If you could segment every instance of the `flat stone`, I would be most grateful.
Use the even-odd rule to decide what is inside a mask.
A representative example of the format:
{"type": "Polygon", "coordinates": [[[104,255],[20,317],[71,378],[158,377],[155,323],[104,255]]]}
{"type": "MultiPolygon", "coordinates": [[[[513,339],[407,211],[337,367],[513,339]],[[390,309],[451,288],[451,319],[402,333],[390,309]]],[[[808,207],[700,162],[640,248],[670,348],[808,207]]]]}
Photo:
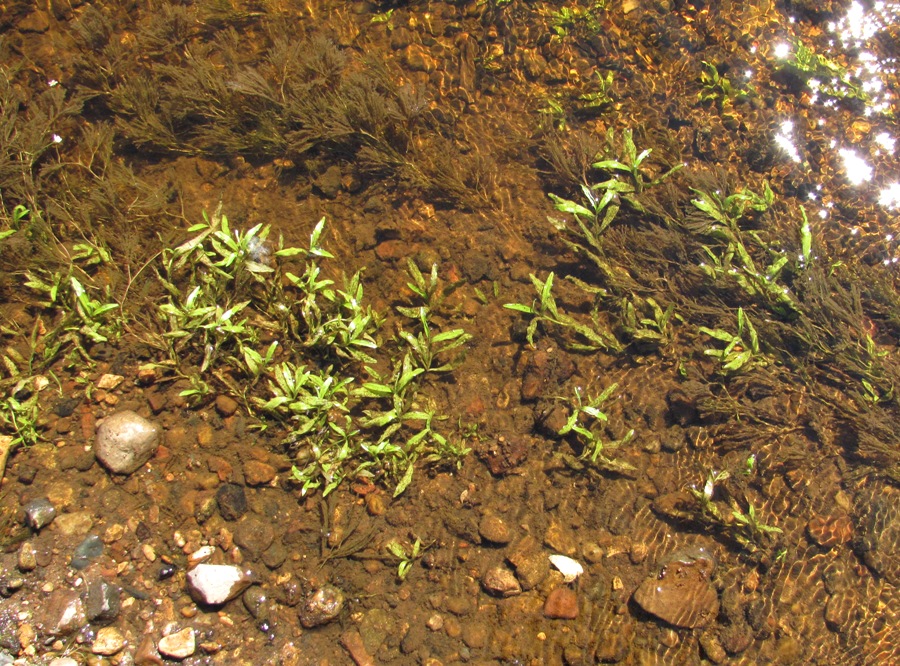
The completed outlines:
{"type": "Polygon", "coordinates": [[[578,603],[578,598],[576,592],[570,588],[566,587],[558,587],[551,591],[546,600],[543,611],[545,617],[553,619],[573,619],[577,618],[579,610],[578,603]]]}
{"type": "Polygon", "coordinates": [[[113,627],[104,627],[97,631],[96,637],[91,646],[91,650],[94,654],[106,656],[114,655],[123,649],[126,643],[125,639],[119,631],[113,627]]]}
{"type": "Polygon", "coordinates": [[[714,621],[719,611],[718,595],[709,578],[716,565],[713,558],[705,548],[693,547],[675,553],[659,569],[654,575],[644,580],[634,593],[633,599],[643,610],[676,627],[690,628],[705,627],[714,621]]]}
{"type": "Polygon", "coordinates": [[[78,593],[71,590],[56,590],[41,607],[44,633],[54,637],[62,637],[70,635],[86,625],[87,621],[83,603],[78,593]]]}
{"type": "Polygon", "coordinates": [[[89,511],[81,511],[77,512],[60,514],[55,521],[55,528],[63,535],[68,536],[86,534],[93,527],[93,519],[89,511]]]}
{"type": "Polygon", "coordinates": [[[479,534],[487,542],[500,545],[508,544],[512,539],[512,533],[506,521],[495,515],[489,513],[483,516],[479,524],[479,534]]]}
{"type": "Polygon", "coordinates": [[[252,578],[237,566],[226,565],[200,564],[187,572],[187,582],[188,590],[194,600],[204,605],[221,605],[243,592],[252,582],[252,578]]]}
{"type": "Polygon", "coordinates": [[[94,560],[98,558],[103,554],[104,546],[102,541],[98,535],[88,535],[76,548],[71,559],[70,566],[77,570],[81,570],[85,568],[94,560]]]}
{"type": "Polygon", "coordinates": [[[159,445],[161,431],[158,426],[130,410],[126,410],[115,413],[103,420],[97,430],[94,447],[94,452],[97,458],[109,471],[119,474],[131,474],[145,464],[159,445]]]}
{"type": "Polygon", "coordinates": [[[165,636],[159,640],[158,647],[159,653],[164,656],[174,659],[184,659],[194,654],[196,647],[196,641],[193,628],[188,627],[178,632],[165,636]]]}
{"type": "Polygon", "coordinates": [[[245,463],[243,466],[244,475],[247,485],[252,486],[268,485],[276,476],[276,471],[274,467],[266,463],[258,461],[252,460],[245,463]]]}

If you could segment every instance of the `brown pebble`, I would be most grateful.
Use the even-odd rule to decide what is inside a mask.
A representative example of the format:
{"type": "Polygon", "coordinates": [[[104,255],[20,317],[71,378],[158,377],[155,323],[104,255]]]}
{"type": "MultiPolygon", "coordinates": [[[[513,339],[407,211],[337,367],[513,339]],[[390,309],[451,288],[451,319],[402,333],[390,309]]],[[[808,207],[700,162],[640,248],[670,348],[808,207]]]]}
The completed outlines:
{"type": "Polygon", "coordinates": [[[551,591],[546,600],[544,607],[543,613],[545,617],[553,619],[575,619],[578,615],[578,599],[575,591],[567,587],[559,587],[551,591]]]}
{"type": "Polygon", "coordinates": [[[220,395],[216,397],[215,405],[216,409],[221,416],[225,417],[232,416],[237,410],[239,406],[238,402],[229,396],[225,395],[220,395]]]}
{"type": "Polygon", "coordinates": [[[250,460],[243,465],[244,476],[247,484],[251,486],[257,486],[269,484],[275,478],[276,474],[275,468],[268,464],[254,460],[250,460]]]}
{"type": "Polygon", "coordinates": [[[366,648],[361,635],[356,629],[352,629],[343,633],[340,638],[340,643],[347,651],[357,666],[375,666],[375,662],[372,656],[368,652],[366,648]]]}
{"type": "Polygon", "coordinates": [[[380,516],[385,513],[387,506],[385,495],[379,492],[374,492],[365,496],[365,503],[367,511],[371,516],[380,516]]]}

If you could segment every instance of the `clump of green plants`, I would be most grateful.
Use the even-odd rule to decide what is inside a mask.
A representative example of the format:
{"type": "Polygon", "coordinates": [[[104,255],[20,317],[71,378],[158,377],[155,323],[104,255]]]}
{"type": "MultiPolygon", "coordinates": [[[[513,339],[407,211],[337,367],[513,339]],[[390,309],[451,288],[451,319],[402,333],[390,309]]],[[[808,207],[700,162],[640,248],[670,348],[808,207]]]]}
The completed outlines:
{"type": "MultiPolygon", "coordinates": [[[[697,197],[690,202],[705,215],[705,220],[693,227],[698,233],[717,242],[716,246],[702,246],[706,260],[699,265],[702,271],[714,281],[733,281],[747,296],[764,304],[775,313],[786,319],[796,318],[800,313],[800,308],[783,278],[785,273],[792,268],[789,257],[785,253],[772,250],[767,242],[754,230],[744,231],[740,224],[750,216],[764,213],[772,207],[774,196],[768,184],[764,183],[761,195],[745,187],[725,196],[718,192],[694,190],[697,197]],[[753,256],[753,252],[764,255],[763,268],[753,256]]],[[[804,210],[801,228],[802,250],[799,266],[805,265],[802,257],[811,255],[811,234],[804,210]]]]}
{"type": "Polygon", "coordinates": [[[396,337],[386,341],[380,336],[383,318],[366,305],[361,272],[342,278],[342,288],[324,272],[323,263],[333,256],[323,248],[324,217],[312,230],[308,247],[300,248],[269,242],[270,227],[259,224],[246,231],[233,229],[221,211],[188,230],[196,235],[173,250],[162,252],[159,278],[167,297],[158,308],[163,329],[158,339],[169,355],[168,367],[190,384],[181,395],[202,404],[217,386],[233,393],[263,419],[261,427],[278,420],[290,430],[284,442],[297,458],[292,473],[305,494],[319,488],[326,496],[348,478],[382,479],[393,484],[395,494],[401,494],[411,482],[416,462],[459,465],[469,450],[455,434],[445,435],[435,428],[444,418],[436,413],[420,390],[426,375],[448,373],[456,367],[470,335],[458,328],[442,330],[435,319],[444,290],[434,265],[427,278],[410,263],[410,287],[418,302],[399,311],[414,321],[413,327],[401,327],[396,337]]]}
{"type": "MultiPolygon", "coordinates": [[[[702,489],[692,485],[688,490],[695,503],[693,508],[687,512],[691,518],[723,533],[752,555],[760,550],[766,551],[774,550],[776,536],[782,533],[782,528],[765,523],[760,517],[754,504],[746,498],[742,504],[733,493],[727,493],[728,508],[724,509],[715,501],[717,491],[732,475],[727,471],[711,471],[708,474],[702,489]]],[[[755,467],[748,467],[751,473],[755,467]]]]}
{"type": "Polygon", "coordinates": [[[703,68],[700,76],[701,90],[698,94],[698,98],[701,103],[713,103],[723,117],[734,117],[734,104],[749,100],[757,94],[755,88],[748,83],[741,87],[734,86],[730,78],[719,72],[719,68],[714,64],[707,61],[702,61],[703,68]]]}
{"type": "Polygon", "coordinates": [[[403,543],[398,539],[392,539],[384,546],[390,554],[397,562],[398,567],[397,572],[397,577],[400,582],[405,581],[415,561],[421,558],[424,553],[430,546],[424,545],[419,537],[416,537],[414,542],[410,545],[403,543]]]}
{"type": "Polygon", "coordinates": [[[752,368],[767,366],[770,362],[769,358],[761,352],[757,333],[748,315],[744,311],[742,307],[737,310],[737,334],[721,329],[712,329],[700,326],[699,331],[724,344],[724,348],[708,348],[704,350],[704,354],[718,359],[720,372],[725,375],[733,375],[748,371],[752,368]]]}
{"type": "Polygon", "coordinates": [[[608,416],[601,408],[619,387],[614,383],[602,391],[599,395],[592,397],[584,395],[582,389],[576,387],[571,398],[561,398],[567,405],[569,413],[566,424],[558,430],[557,435],[561,437],[575,437],[580,452],[577,457],[561,454],[562,458],[570,468],[577,470],[590,469],[625,474],[633,472],[636,468],[624,461],[611,456],[614,452],[633,438],[634,430],[630,430],[620,440],[604,441],[600,429],[608,420],[608,416]]]}
{"type": "Polygon", "coordinates": [[[620,329],[623,336],[639,347],[649,347],[658,348],[667,346],[672,341],[673,333],[672,321],[682,321],[681,316],[676,314],[674,305],[670,305],[664,309],[653,297],[642,298],[636,295],[621,299],[620,329]]]}
{"type": "Polygon", "coordinates": [[[539,325],[546,329],[555,330],[573,335],[574,339],[566,342],[568,348],[578,351],[621,351],[621,345],[612,333],[595,320],[589,325],[560,310],[552,293],[555,275],[552,271],[544,282],[532,274],[530,278],[539,297],[530,305],[515,303],[504,304],[505,308],[522,313],[530,317],[526,332],[526,338],[529,344],[534,346],[534,338],[539,325]]]}
{"type": "Polygon", "coordinates": [[[802,81],[814,92],[820,93],[836,99],[853,99],[868,105],[872,98],[861,85],[856,81],[847,68],[831,58],[817,52],[812,48],[797,40],[791,46],[789,54],[779,66],[780,70],[802,81]]]}

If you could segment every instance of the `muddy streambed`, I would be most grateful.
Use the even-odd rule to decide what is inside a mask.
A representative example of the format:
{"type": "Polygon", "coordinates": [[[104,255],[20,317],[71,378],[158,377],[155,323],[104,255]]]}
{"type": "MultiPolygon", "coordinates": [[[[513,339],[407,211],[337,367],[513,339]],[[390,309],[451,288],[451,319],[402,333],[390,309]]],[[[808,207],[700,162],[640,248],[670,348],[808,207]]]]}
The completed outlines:
{"type": "Polygon", "coordinates": [[[10,451],[0,487],[0,663],[108,664],[595,664],[890,664],[900,659],[900,439],[896,391],[900,301],[897,290],[896,13],[890,6],[834,2],[410,2],[53,2],[38,7],[11,1],[0,10],[0,318],[3,445],[10,451]]]}

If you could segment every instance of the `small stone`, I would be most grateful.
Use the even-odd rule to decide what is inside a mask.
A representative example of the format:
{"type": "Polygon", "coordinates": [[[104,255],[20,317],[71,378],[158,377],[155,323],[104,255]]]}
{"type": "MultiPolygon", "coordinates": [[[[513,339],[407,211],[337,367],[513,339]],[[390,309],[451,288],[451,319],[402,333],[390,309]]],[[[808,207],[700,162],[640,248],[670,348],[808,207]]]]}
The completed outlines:
{"type": "Polygon", "coordinates": [[[245,463],[243,467],[245,480],[248,486],[260,486],[269,484],[276,476],[276,471],[274,467],[268,464],[258,461],[252,460],[245,463]]]}
{"type": "Polygon", "coordinates": [[[104,627],[97,631],[96,637],[91,646],[91,650],[94,654],[106,656],[114,655],[123,649],[125,645],[125,640],[121,633],[114,627],[104,627]]]}
{"type": "Polygon", "coordinates": [[[488,569],[485,573],[482,580],[482,585],[485,591],[493,595],[506,598],[520,594],[522,592],[522,588],[512,571],[502,565],[497,565],[488,569]]]}
{"type": "Polygon", "coordinates": [[[194,654],[196,647],[196,642],[193,628],[188,627],[180,631],[161,638],[158,644],[158,650],[161,655],[175,659],[184,659],[194,654]]]}
{"type": "Polygon", "coordinates": [[[313,184],[316,189],[325,197],[329,199],[335,199],[341,191],[343,186],[341,169],[336,165],[332,165],[322,174],[316,178],[313,184]]]}
{"type": "Polygon", "coordinates": [[[486,541],[494,544],[505,545],[509,543],[512,539],[512,533],[507,523],[501,518],[495,515],[489,513],[482,517],[479,526],[479,535],[486,541]]]}
{"type": "Polygon", "coordinates": [[[121,608],[121,590],[117,585],[111,584],[101,578],[95,578],[88,584],[84,599],[85,609],[87,617],[91,622],[102,624],[110,623],[117,618],[121,608]]]}
{"type": "Polygon", "coordinates": [[[187,572],[187,583],[189,592],[194,600],[201,604],[210,605],[221,605],[238,595],[252,583],[252,578],[237,566],[227,565],[200,564],[187,572]]]}
{"type": "Polygon", "coordinates": [[[85,534],[90,531],[93,526],[93,520],[89,511],[79,511],[71,513],[65,513],[58,516],[55,521],[55,526],[61,535],[68,536],[85,534]]]}
{"type": "Polygon", "coordinates": [[[427,620],[426,625],[429,629],[433,631],[437,631],[441,630],[444,626],[444,619],[442,615],[438,614],[434,614],[427,620]]]}
{"type": "Polygon", "coordinates": [[[124,376],[107,373],[102,375],[98,380],[96,384],[97,389],[110,390],[117,388],[124,380],[124,376]]]}
{"type": "Polygon", "coordinates": [[[508,556],[508,561],[515,569],[516,577],[525,591],[535,588],[546,578],[550,570],[550,561],[534,537],[528,534],[517,542],[508,556]]]}
{"type": "Polygon", "coordinates": [[[216,493],[216,499],[220,513],[225,520],[230,521],[235,521],[245,514],[248,509],[248,505],[245,492],[243,487],[235,484],[226,483],[219,487],[216,493]]]}
{"type": "Polygon", "coordinates": [[[546,600],[544,607],[543,613],[545,617],[553,619],[573,619],[577,618],[579,610],[578,603],[578,597],[574,590],[567,587],[558,587],[551,591],[546,600]]]}
{"type": "Polygon", "coordinates": [[[233,538],[236,544],[253,559],[258,558],[274,541],[274,529],[271,521],[254,514],[248,514],[235,526],[233,538]]]}
{"type": "Polygon", "coordinates": [[[20,546],[18,553],[18,558],[17,565],[20,571],[25,572],[33,571],[37,566],[36,552],[33,543],[30,541],[25,541],[20,546]]]}
{"type": "Polygon", "coordinates": [[[717,664],[723,663],[727,658],[727,654],[715,634],[706,631],[700,637],[699,642],[706,656],[712,663],[717,664]]]}
{"type": "Polygon", "coordinates": [[[75,549],[70,565],[73,569],[80,570],[85,568],[94,560],[98,558],[103,554],[104,546],[102,541],[98,535],[89,535],[75,549]]]}
{"type": "Polygon", "coordinates": [[[150,363],[140,365],[137,371],[137,383],[142,386],[148,386],[154,384],[157,378],[157,371],[156,366],[157,365],[150,363]]]}
{"type": "Polygon", "coordinates": [[[309,595],[299,611],[299,618],[303,627],[310,628],[325,624],[333,620],[340,614],[344,604],[344,596],[342,591],[333,585],[326,584],[309,595]]]}
{"type": "Polygon", "coordinates": [[[216,397],[215,405],[216,409],[219,414],[224,417],[232,416],[237,410],[239,406],[238,402],[231,397],[226,395],[220,395],[216,397]]]}
{"type": "Polygon", "coordinates": [[[48,636],[61,637],[70,635],[85,626],[87,621],[83,603],[80,596],[77,592],[69,590],[60,590],[53,593],[42,606],[41,611],[44,619],[43,623],[44,631],[48,636]]]}
{"type": "Polygon", "coordinates": [[[94,452],[97,458],[109,471],[119,474],[131,474],[145,464],[159,445],[161,431],[158,426],[130,410],[126,410],[115,413],[103,420],[97,430],[94,448],[94,452]]]}
{"type": "Polygon", "coordinates": [[[151,636],[146,635],[142,640],[134,654],[134,662],[135,666],[163,666],[164,662],[158,652],[154,641],[151,636]]]}
{"type": "Polygon", "coordinates": [[[252,616],[258,620],[265,620],[268,616],[268,609],[267,605],[268,599],[264,591],[258,586],[251,586],[242,594],[242,601],[245,607],[252,616]]]}
{"type": "MultiPolygon", "coordinates": [[[[49,662],[48,666],[79,666],[79,662],[70,657],[57,657],[49,662]]],[[[4,662],[0,659],[0,664],[10,664],[15,663],[11,660],[8,662],[4,662]]]]}
{"type": "Polygon", "coordinates": [[[56,516],[56,510],[52,503],[46,498],[38,498],[28,502],[23,508],[25,521],[25,524],[36,531],[41,529],[52,522],[56,516]]]}

